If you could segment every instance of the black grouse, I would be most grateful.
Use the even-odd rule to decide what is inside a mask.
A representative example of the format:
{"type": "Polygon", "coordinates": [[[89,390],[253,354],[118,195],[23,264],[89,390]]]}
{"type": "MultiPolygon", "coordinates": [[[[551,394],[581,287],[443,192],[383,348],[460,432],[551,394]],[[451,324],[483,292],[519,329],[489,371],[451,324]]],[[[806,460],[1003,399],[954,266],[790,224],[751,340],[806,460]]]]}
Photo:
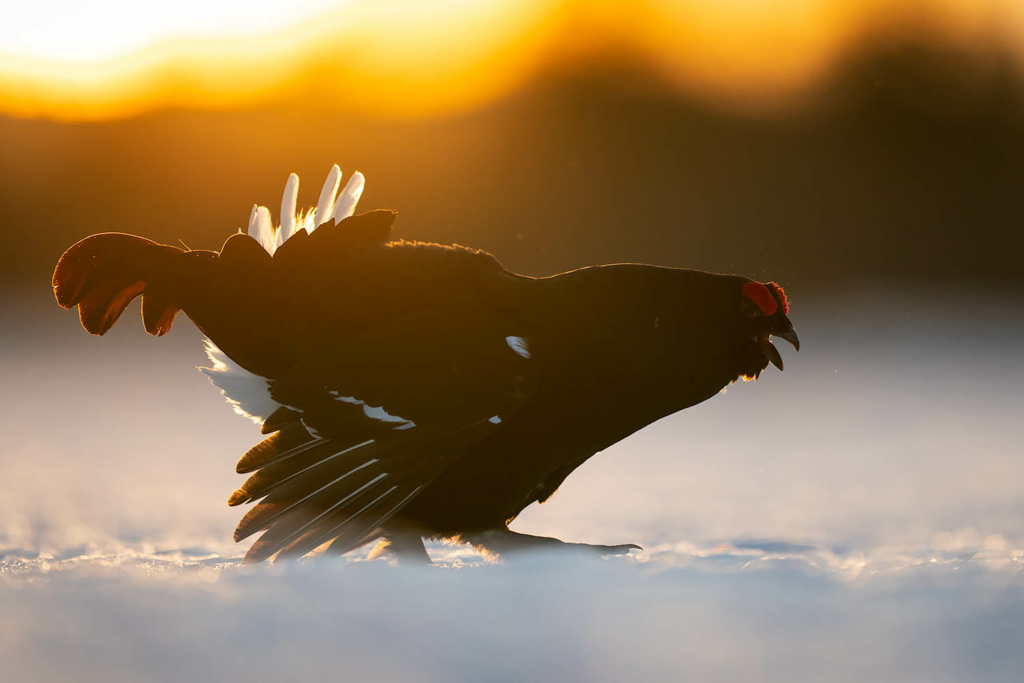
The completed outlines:
{"type": "Polygon", "coordinates": [[[588,546],[514,533],[506,527],[527,505],[550,498],[568,475],[588,458],[656,420],[710,398],[738,378],[757,378],[770,362],[782,370],[782,359],[768,337],[778,336],[799,347],[782,287],[737,276],[638,264],[599,265],[539,279],[511,273],[487,252],[461,247],[390,239],[394,212],[379,210],[352,216],[364,182],[358,172],[339,195],[340,171],[334,166],[315,210],[295,216],[298,177],[291,175],[282,204],[282,226],[274,229],[267,209],[254,206],[248,234],[231,235],[219,252],[177,248],[119,232],[93,235],[68,248],[56,266],[52,282],[59,305],[78,308],[82,325],[89,333],[104,335],[134,298],[141,295],[143,324],[150,334],[164,335],[181,309],[208,338],[209,376],[240,413],[261,422],[265,439],[242,456],[236,471],[252,475],[229,497],[229,506],[255,502],[234,531],[236,542],[262,531],[245,560],[299,557],[317,549],[340,554],[377,539],[401,557],[428,561],[421,538],[456,537],[498,554],[524,548],[563,545],[620,553],[637,546],[588,546]]]}

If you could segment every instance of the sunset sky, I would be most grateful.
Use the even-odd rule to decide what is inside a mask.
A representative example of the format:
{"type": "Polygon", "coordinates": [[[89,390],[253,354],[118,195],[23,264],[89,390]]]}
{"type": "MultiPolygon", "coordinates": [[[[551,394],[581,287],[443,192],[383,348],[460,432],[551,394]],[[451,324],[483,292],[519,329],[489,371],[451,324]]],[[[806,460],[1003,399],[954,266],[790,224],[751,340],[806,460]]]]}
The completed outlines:
{"type": "Polygon", "coordinates": [[[448,0],[426,3],[409,0],[299,0],[295,3],[186,1],[169,5],[140,4],[119,0],[88,2],[53,0],[39,3],[17,3],[6,9],[0,32],[0,111],[68,120],[124,116],[164,106],[231,107],[303,99],[309,106],[351,108],[395,115],[418,115],[462,109],[497,98],[546,69],[572,69],[594,61],[641,60],[677,86],[730,106],[774,103],[811,85],[835,59],[867,37],[891,34],[919,34],[962,46],[1023,52],[1024,6],[1013,0],[742,0],[727,2],[648,0],[632,3],[543,0],[448,0]]]}

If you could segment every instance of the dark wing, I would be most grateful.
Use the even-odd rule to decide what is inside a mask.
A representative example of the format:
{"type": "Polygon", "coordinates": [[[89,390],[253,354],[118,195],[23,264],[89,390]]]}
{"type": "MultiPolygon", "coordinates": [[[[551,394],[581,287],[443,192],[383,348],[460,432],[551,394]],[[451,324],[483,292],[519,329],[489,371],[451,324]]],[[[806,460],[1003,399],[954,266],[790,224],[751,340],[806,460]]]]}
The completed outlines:
{"type": "Polygon", "coordinates": [[[404,507],[452,462],[494,432],[526,402],[537,381],[529,349],[529,332],[513,319],[485,308],[434,308],[391,319],[352,339],[308,355],[271,383],[271,399],[282,406],[265,420],[264,432],[274,432],[239,460],[238,472],[255,472],[228,501],[233,505],[260,500],[242,519],[235,533],[236,541],[265,530],[246,555],[246,561],[301,556],[332,540],[331,552],[344,552],[371,540],[382,524],[404,507]]]}

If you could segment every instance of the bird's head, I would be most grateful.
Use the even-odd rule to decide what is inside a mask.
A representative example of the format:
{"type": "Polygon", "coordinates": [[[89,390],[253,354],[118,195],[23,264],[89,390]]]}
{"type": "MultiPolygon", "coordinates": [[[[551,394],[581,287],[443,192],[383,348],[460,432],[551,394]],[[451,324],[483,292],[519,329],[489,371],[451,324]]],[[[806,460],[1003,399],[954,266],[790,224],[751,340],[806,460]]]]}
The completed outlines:
{"type": "MultiPolygon", "coordinates": [[[[789,318],[789,303],[782,287],[773,282],[762,283],[734,275],[723,275],[690,270],[660,269],[650,273],[660,280],[659,294],[651,304],[658,312],[647,348],[650,352],[649,358],[641,361],[666,395],[676,396],[682,387],[686,390],[679,398],[688,403],[710,397],[730,383],[739,379],[757,379],[770,363],[782,371],[784,365],[781,353],[772,343],[772,337],[783,338],[799,350],[800,341],[789,318]]],[[[638,315],[650,315],[650,309],[639,309],[638,315]]]]}
{"type": "Polygon", "coordinates": [[[738,375],[748,379],[756,379],[770,362],[780,370],[785,368],[780,353],[770,340],[772,336],[785,339],[799,352],[800,341],[788,316],[789,304],[784,290],[775,282],[766,283],[747,281],[740,288],[734,302],[733,325],[740,338],[738,375]]]}

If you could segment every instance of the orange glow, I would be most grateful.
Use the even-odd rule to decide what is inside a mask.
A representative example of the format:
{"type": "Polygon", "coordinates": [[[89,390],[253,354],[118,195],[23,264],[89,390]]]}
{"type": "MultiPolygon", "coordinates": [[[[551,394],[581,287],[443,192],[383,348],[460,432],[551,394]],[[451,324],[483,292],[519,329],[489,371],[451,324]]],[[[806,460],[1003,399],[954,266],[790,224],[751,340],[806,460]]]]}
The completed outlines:
{"type": "Polygon", "coordinates": [[[730,0],[649,0],[633,3],[524,0],[418,2],[414,0],[383,0],[376,2],[351,2],[323,16],[268,35],[224,38],[170,38],[138,51],[102,61],[47,61],[14,53],[0,57],[0,112],[67,120],[117,118],[164,107],[234,108],[300,101],[304,106],[345,108],[395,116],[419,116],[468,109],[502,96],[545,68],[573,68],[595,61],[612,61],[624,55],[643,59],[679,87],[728,104],[772,104],[814,82],[833,60],[870,29],[924,30],[963,44],[1019,43],[1024,33],[1024,10],[1013,0],[730,0]]]}

